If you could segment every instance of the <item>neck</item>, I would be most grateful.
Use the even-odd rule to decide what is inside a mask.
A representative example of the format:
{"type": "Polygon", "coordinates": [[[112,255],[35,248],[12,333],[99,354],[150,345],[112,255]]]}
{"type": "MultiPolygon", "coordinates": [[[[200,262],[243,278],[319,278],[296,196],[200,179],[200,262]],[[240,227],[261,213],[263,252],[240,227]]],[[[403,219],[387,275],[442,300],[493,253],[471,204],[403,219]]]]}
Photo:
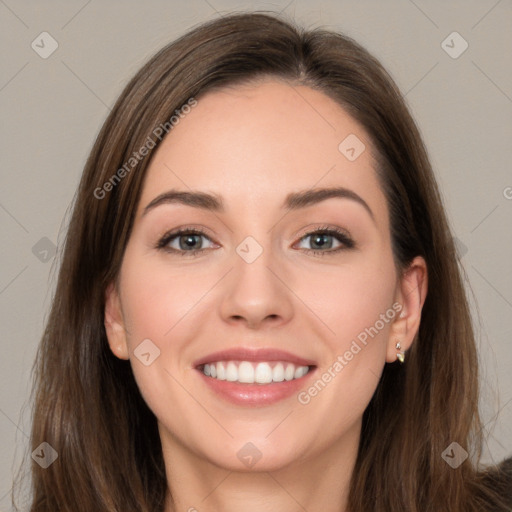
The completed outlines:
{"type": "Polygon", "coordinates": [[[209,512],[213,511],[234,512],[266,512],[300,510],[311,512],[348,512],[347,504],[350,481],[356,460],[361,426],[360,421],[341,438],[333,443],[326,442],[322,452],[311,452],[301,458],[293,460],[285,466],[272,471],[256,470],[257,465],[248,471],[236,471],[220,467],[192,452],[168,433],[161,432],[168,486],[165,512],[209,512]]]}

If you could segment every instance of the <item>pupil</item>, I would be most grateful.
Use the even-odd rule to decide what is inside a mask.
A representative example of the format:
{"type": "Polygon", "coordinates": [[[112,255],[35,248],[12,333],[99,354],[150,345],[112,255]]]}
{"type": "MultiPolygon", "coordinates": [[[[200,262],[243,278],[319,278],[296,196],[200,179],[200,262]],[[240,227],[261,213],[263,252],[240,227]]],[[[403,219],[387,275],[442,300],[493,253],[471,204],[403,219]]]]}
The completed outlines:
{"type": "Polygon", "coordinates": [[[324,234],[322,235],[317,235],[313,238],[315,246],[316,245],[320,245],[318,246],[322,247],[325,245],[330,245],[325,242],[325,237],[327,237],[331,235],[324,234]],[[322,242],[318,243],[318,240],[324,239],[324,242],[322,242]]]}
{"type": "MultiPolygon", "coordinates": [[[[194,248],[193,245],[196,240],[195,239],[200,235],[185,235],[183,236],[182,237],[182,241],[184,238],[186,246],[186,247],[191,248],[191,247],[194,248]]],[[[183,245],[181,248],[183,249],[183,245]]]]}

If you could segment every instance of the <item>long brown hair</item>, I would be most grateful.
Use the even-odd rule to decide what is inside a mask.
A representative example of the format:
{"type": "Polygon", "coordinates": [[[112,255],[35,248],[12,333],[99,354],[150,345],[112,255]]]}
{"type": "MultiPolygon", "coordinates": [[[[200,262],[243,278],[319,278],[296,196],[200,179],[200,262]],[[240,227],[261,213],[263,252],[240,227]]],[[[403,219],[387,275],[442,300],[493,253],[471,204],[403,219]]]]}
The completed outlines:
{"type": "Polygon", "coordinates": [[[46,442],[58,452],[58,458],[46,469],[32,462],[31,512],[155,512],[163,510],[166,487],[165,469],[156,420],[139,393],[129,362],[116,358],[109,349],[104,326],[105,289],[117,279],[147,169],[159,140],[148,150],[148,154],[129,167],[125,165],[154,135],[155,128],[167,124],[177,109],[212,90],[269,77],[318,89],[336,101],[366,129],[379,161],[376,170],[390,210],[392,248],[396,266],[402,272],[417,254],[427,262],[429,289],[416,339],[406,356],[405,365],[387,363],[375,393],[364,414],[359,451],[350,486],[349,507],[351,512],[400,512],[510,510],[504,498],[507,484],[504,471],[480,467],[483,428],[478,409],[478,365],[474,331],[460,266],[438,188],[420,134],[395,83],[379,62],[355,41],[337,33],[320,29],[307,31],[280,17],[260,12],[230,15],[198,26],[154,55],[126,86],[101,129],[87,161],[74,202],[50,313],[34,364],[34,402],[31,450],[46,442]],[[468,452],[471,457],[454,470],[440,455],[454,441],[468,452]]]}

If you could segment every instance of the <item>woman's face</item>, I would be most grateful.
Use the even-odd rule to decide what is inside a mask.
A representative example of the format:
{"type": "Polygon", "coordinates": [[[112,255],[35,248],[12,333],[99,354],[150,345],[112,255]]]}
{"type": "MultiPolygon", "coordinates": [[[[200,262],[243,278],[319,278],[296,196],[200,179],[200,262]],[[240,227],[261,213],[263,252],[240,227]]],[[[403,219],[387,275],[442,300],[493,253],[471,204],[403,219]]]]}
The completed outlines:
{"type": "Polygon", "coordinates": [[[426,282],[420,283],[422,262],[403,279],[397,277],[392,256],[388,208],[376,177],[367,134],[337,103],[316,90],[269,80],[257,85],[239,86],[206,94],[161,143],[148,169],[133,229],[122,263],[119,290],[108,288],[105,321],[111,349],[120,358],[129,359],[140,391],[158,421],[164,452],[174,449],[225,468],[271,470],[316,457],[343,446],[356,450],[362,416],[375,390],[385,363],[396,361],[396,340],[407,350],[417,331],[426,282]],[[319,189],[337,189],[345,193],[317,195],[319,189]],[[181,236],[167,236],[180,229],[186,230],[181,236]]]}

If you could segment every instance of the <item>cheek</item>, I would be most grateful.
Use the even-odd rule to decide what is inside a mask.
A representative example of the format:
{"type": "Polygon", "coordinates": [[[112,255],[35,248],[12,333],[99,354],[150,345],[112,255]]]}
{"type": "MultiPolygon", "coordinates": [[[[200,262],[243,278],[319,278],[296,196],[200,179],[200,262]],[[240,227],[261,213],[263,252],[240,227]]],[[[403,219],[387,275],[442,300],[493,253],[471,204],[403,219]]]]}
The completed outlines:
{"type": "Polygon", "coordinates": [[[187,323],[190,312],[197,299],[197,294],[185,277],[162,267],[142,255],[127,250],[124,261],[121,275],[123,294],[123,311],[126,324],[131,366],[139,389],[145,401],[157,417],[164,417],[168,412],[168,403],[179,402],[184,390],[176,383],[184,378],[180,364],[187,339],[187,332],[190,327],[187,323]],[[145,353],[151,354],[144,358],[145,353]]]}
{"type": "Polygon", "coordinates": [[[309,288],[311,296],[316,302],[315,314],[329,327],[331,334],[323,337],[328,347],[329,355],[319,372],[318,379],[312,388],[304,390],[301,403],[313,404],[318,409],[330,414],[334,424],[350,424],[362,415],[376,389],[385,361],[387,342],[392,321],[397,318],[399,313],[392,308],[395,289],[395,275],[391,260],[375,260],[372,265],[367,261],[361,264],[339,269],[328,278],[321,280],[317,286],[309,288]]]}
{"type": "Polygon", "coordinates": [[[322,326],[322,338],[328,341],[332,349],[338,353],[348,349],[351,341],[359,336],[364,339],[364,333],[377,323],[378,333],[369,339],[386,338],[391,322],[383,322],[380,317],[388,312],[388,317],[393,314],[392,304],[395,291],[395,276],[392,262],[381,255],[382,259],[372,258],[361,258],[350,265],[333,266],[321,274],[312,271],[309,275],[301,274],[297,281],[297,294],[314,314],[315,323],[322,326]]]}
{"type": "Polygon", "coordinates": [[[136,344],[139,339],[150,338],[159,346],[164,347],[164,340],[168,340],[175,325],[189,313],[198,299],[198,294],[201,287],[197,285],[197,280],[185,277],[185,273],[179,273],[154,262],[149,263],[149,258],[138,257],[140,258],[126,258],[124,265],[124,295],[123,308],[130,330],[132,345],[136,344]]]}

